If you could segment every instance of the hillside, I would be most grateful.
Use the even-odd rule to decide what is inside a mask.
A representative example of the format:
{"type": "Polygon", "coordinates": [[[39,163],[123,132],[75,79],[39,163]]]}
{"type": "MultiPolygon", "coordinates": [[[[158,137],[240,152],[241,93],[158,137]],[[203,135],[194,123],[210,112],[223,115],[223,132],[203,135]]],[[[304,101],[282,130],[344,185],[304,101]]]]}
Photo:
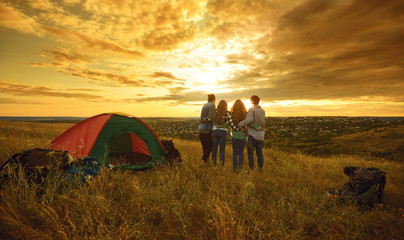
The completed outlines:
{"type": "Polygon", "coordinates": [[[339,147],[344,149],[348,152],[357,153],[368,154],[374,157],[386,158],[387,159],[402,161],[404,160],[404,125],[399,125],[397,126],[390,126],[381,128],[377,128],[367,131],[351,134],[336,137],[332,139],[332,143],[336,144],[338,148],[339,147]]]}
{"type": "MultiPolygon", "coordinates": [[[[403,235],[404,213],[404,189],[403,163],[396,161],[370,161],[360,157],[342,155],[321,158],[298,153],[294,154],[268,148],[264,149],[265,166],[262,172],[248,170],[245,156],[244,171],[232,173],[231,145],[226,145],[226,162],[224,168],[215,167],[210,164],[202,164],[200,159],[201,151],[200,142],[177,139],[173,141],[183,156],[183,164],[161,165],[151,170],[140,172],[116,171],[104,169],[101,174],[80,187],[62,184],[57,176],[50,176],[45,187],[28,184],[24,177],[13,183],[4,185],[0,191],[0,238],[7,239],[400,239],[403,235]],[[372,211],[360,211],[356,206],[337,204],[326,201],[322,196],[330,187],[339,188],[348,180],[341,170],[346,166],[377,167],[387,172],[388,181],[385,190],[385,204],[378,206],[372,211]]],[[[9,155],[22,150],[35,147],[43,147],[70,125],[53,123],[0,123],[0,163],[6,161],[9,155]]]]}

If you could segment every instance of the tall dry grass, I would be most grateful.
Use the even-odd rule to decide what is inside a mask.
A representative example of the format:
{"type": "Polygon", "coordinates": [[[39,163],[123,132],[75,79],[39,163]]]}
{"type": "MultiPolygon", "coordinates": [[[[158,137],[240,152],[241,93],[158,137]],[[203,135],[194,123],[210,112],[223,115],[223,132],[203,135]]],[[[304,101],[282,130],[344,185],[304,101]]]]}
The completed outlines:
{"type": "MultiPolygon", "coordinates": [[[[270,149],[264,149],[264,171],[248,171],[247,158],[245,158],[244,171],[232,172],[231,145],[226,146],[226,162],[224,168],[201,163],[201,143],[174,139],[174,143],[183,157],[183,164],[160,165],[151,170],[139,172],[119,171],[104,169],[101,174],[80,187],[61,181],[56,174],[49,176],[45,187],[30,184],[23,176],[1,187],[0,194],[0,236],[5,239],[400,239],[403,235],[404,194],[401,192],[404,186],[403,167],[401,163],[381,160],[377,161],[367,161],[361,158],[350,156],[336,156],[328,158],[319,158],[298,154],[292,154],[270,149]],[[331,187],[340,188],[348,179],[342,172],[344,166],[377,167],[387,172],[388,180],[385,190],[385,205],[376,207],[373,211],[360,211],[356,206],[335,204],[326,201],[321,195],[331,187]]],[[[69,125],[59,124],[9,123],[0,122],[1,164],[14,152],[30,148],[45,146],[69,125]]]]}

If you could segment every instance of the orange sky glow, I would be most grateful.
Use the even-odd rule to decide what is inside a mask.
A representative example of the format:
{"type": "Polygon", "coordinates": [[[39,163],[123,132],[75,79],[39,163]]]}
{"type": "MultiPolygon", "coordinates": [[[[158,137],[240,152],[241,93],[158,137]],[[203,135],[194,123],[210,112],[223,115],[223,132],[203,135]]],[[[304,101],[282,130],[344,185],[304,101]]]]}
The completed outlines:
{"type": "Polygon", "coordinates": [[[237,99],[242,99],[248,108],[252,105],[247,101],[251,95],[258,95],[268,116],[404,116],[404,2],[397,0],[374,1],[346,0],[330,0],[326,1],[308,0],[295,1],[289,0],[151,0],[0,0],[0,116],[66,116],[87,117],[106,112],[122,112],[141,117],[198,117],[202,104],[206,101],[208,93],[215,93],[218,100],[224,99],[231,105],[237,99]]]}

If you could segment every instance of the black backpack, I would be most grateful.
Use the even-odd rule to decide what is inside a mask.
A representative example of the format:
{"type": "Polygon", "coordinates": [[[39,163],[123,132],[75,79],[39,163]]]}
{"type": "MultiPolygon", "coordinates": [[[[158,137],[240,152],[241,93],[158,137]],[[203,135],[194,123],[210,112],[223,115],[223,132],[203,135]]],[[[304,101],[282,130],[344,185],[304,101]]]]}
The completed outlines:
{"type": "Polygon", "coordinates": [[[48,149],[35,148],[35,149],[26,150],[15,154],[8,159],[0,168],[0,178],[1,182],[8,181],[10,176],[7,170],[8,166],[12,168],[12,172],[18,176],[19,170],[18,166],[21,166],[23,171],[28,179],[30,179],[37,183],[41,183],[44,177],[48,174],[50,170],[57,170],[66,171],[70,163],[73,159],[68,155],[67,151],[59,151],[48,149]]]}
{"type": "Polygon", "coordinates": [[[173,144],[172,140],[161,140],[161,142],[163,145],[166,151],[166,157],[167,159],[170,164],[174,161],[176,160],[181,163],[182,161],[181,156],[178,150],[174,147],[174,142],[173,144]]]}
{"type": "Polygon", "coordinates": [[[347,201],[352,202],[364,207],[374,207],[374,203],[383,204],[383,192],[386,182],[386,173],[377,168],[345,167],[343,171],[349,178],[349,182],[343,185],[340,191],[340,199],[347,201]]]}

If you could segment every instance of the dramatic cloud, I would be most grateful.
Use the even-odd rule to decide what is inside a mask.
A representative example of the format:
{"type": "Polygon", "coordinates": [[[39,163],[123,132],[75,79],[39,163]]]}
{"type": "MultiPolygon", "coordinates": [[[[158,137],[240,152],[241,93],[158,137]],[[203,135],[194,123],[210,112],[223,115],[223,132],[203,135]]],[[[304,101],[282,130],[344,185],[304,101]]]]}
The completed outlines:
{"type": "MultiPolygon", "coordinates": [[[[182,92],[182,90],[187,90],[184,88],[174,88],[169,90],[171,93],[163,96],[155,97],[149,97],[139,96],[139,98],[135,98],[125,99],[122,101],[129,102],[140,102],[138,103],[147,102],[170,102],[170,105],[194,105],[196,101],[198,105],[207,100],[208,93],[203,91],[196,91],[182,92]]],[[[221,95],[216,95],[217,99],[232,99],[235,97],[231,94],[219,94],[221,95]]]]}
{"type": "Polygon", "coordinates": [[[97,89],[92,89],[84,88],[86,89],[83,88],[81,89],[65,89],[68,91],[77,91],[92,92],[98,92],[101,90],[97,89]]]}
{"type": "MultiPolygon", "coordinates": [[[[77,53],[73,52],[72,53],[67,50],[46,50],[43,52],[47,53],[40,56],[53,60],[53,65],[58,66],[66,66],[71,64],[78,65],[89,64],[93,63],[93,61],[91,57],[77,53]]],[[[33,63],[31,65],[36,66],[47,65],[45,64],[37,63],[33,63]]]]}
{"type": "Polygon", "coordinates": [[[365,4],[359,1],[348,1],[344,2],[336,1],[307,1],[299,4],[284,13],[278,20],[272,32],[257,40],[254,48],[257,54],[261,54],[261,59],[256,61],[240,56],[228,56],[228,63],[245,63],[251,66],[248,70],[237,73],[229,83],[234,87],[245,86],[249,88],[255,88],[264,95],[266,100],[299,99],[335,99],[366,96],[371,97],[386,96],[392,99],[399,98],[404,90],[403,72],[404,56],[404,23],[397,22],[404,17],[402,11],[400,15],[397,10],[404,6],[396,1],[385,1],[382,6],[377,2],[365,4]]]}
{"type": "Polygon", "coordinates": [[[50,88],[41,86],[32,86],[12,83],[0,81],[0,93],[3,93],[11,95],[20,96],[33,96],[52,97],[69,98],[73,98],[80,99],[88,101],[106,101],[103,97],[86,93],[78,93],[66,91],[56,91],[50,88]]]}
{"type": "Polygon", "coordinates": [[[153,74],[149,76],[152,77],[158,77],[156,78],[162,77],[167,78],[174,79],[178,80],[179,79],[175,77],[172,73],[166,72],[156,72],[153,74]]]}
{"type": "Polygon", "coordinates": [[[27,0],[27,2],[32,8],[44,11],[51,11],[64,12],[63,8],[59,7],[58,5],[53,3],[49,0],[27,0]]]}
{"type": "MultiPolygon", "coordinates": [[[[176,32],[172,33],[164,33],[164,31],[152,32],[145,35],[145,38],[143,42],[143,46],[147,49],[154,50],[170,50],[174,49],[180,45],[180,43],[185,42],[192,40],[194,36],[194,32],[192,30],[188,29],[184,29],[182,30],[176,30],[176,32]]],[[[169,32],[172,29],[168,29],[169,32]]]]}
{"type": "Polygon", "coordinates": [[[40,104],[42,103],[38,101],[24,100],[12,98],[0,98],[0,104],[40,104]]]}
{"type": "Polygon", "coordinates": [[[43,26],[42,28],[46,31],[57,36],[74,40],[78,40],[84,42],[86,45],[86,47],[97,51],[101,50],[102,51],[110,51],[114,53],[118,53],[123,54],[130,56],[137,57],[141,57],[144,55],[143,54],[137,51],[133,51],[122,47],[115,44],[114,43],[103,40],[95,39],[90,37],[83,34],[55,28],[43,26]]]}
{"type": "Polygon", "coordinates": [[[174,87],[167,89],[171,92],[170,93],[175,95],[178,94],[183,93],[185,91],[189,90],[189,88],[183,87],[174,87]]]}
{"type": "Polygon", "coordinates": [[[31,33],[36,35],[38,34],[37,30],[38,26],[35,20],[25,14],[18,11],[12,7],[2,2],[0,2],[0,26],[2,27],[9,28],[25,33],[31,33]]]}
{"type": "Polygon", "coordinates": [[[95,81],[95,83],[104,83],[104,85],[112,86],[116,86],[116,87],[124,85],[128,86],[139,87],[149,87],[150,85],[149,83],[143,80],[138,80],[128,76],[121,75],[90,69],[72,68],[68,68],[69,72],[66,73],[71,73],[72,75],[77,77],[90,79],[95,81]]]}
{"type": "Polygon", "coordinates": [[[128,99],[124,99],[124,101],[129,102],[158,102],[165,101],[163,102],[169,101],[173,101],[177,103],[179,101],[185,98],[184,97],[184,96],[179,95],[175,94],[170,94],[172,95],[168,95],[159,97],[154,97],[138,98],[128,99]]]}
{"type": "Polygon", "coordinates": [[[146,88],[150,87],[157,88],[164,88],[169,87],[175,85],[180,85],[184,84],[184,80],[176,78],[172,73],[164,72],[155,72],[154,74],[148,75],[141,74],[137,75],[122,75],[103,71],[95,69],[86,69],[75,67],[69,67],[60,71],[77,77],[89,79],[94,81],[94,83],[112,87],[119,87],[126,86],[138,88],[146,88]]]}

